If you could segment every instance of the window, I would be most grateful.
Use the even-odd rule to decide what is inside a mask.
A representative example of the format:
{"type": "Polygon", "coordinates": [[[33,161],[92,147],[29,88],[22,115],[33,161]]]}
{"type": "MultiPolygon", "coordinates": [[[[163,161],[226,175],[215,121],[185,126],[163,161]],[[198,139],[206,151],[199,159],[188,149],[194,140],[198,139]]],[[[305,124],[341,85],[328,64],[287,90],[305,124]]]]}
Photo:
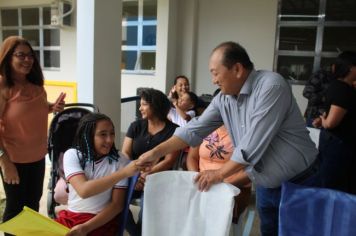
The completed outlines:
{"type": "Polygon", "coordinates": [[[293,83],[302,84],[310,77],[311,73],[320,69],[330,69],[330,65],[335,57],[342,51],[349,50],[356,50],[356,0],[280,0],[279,3],[277,27],[276,47],[274,69],[293,83]]]}
{"type": "Polygon", "coordinates": [[[130,73],[130,72],[137,73],[152,73],[155,71],[156,57],[156,42],[157,20],[157,0],[123,0],[122,33],[122,53],[121,68],[123,72],[130,73]]]}
{"type": "Polygon", "coordinates": [[[6,8],[0,9],[0,38],[3,40],[9,36],[18,35],[23,37],[29,40],[39,59],[40,65],[45,69],[60,69],[60,29],[55,27],[51,26],[51,9],[49,5],[48,7],[13,8],[6,8]]]}

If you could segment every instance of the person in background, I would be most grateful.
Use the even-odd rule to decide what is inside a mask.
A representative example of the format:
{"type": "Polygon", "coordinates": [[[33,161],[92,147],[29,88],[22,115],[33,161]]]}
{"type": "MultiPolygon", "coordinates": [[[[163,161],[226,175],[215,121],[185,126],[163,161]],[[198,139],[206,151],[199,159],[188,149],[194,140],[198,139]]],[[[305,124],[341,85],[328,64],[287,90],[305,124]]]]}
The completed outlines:
{"type": "Polygon", "coordinates": [[[197,95],[194,93],[189,91],[189,92],[184,93],[178,100],[173,102],[174,108],[171,108],[168,114],[168,119],[179,126],[183,126],[187,124],[192,118],[196,116],[195,106],[196,106],[198,99],[197,95]]]}
{"type": "MultiPolygon", "coordinates": [[[[135,160],[143,153],[153,148],[168,139],[172,136],[177,126],[166,118],[170,109],[170,102],[165,94],[158,90],[150,88],[147,88],[140,91],[140,99],[141,97],[139,110],[142,116],[142,119],[132,122],[129,127],[123,142],[122,151],[130,160],[135,160]]],[[[142,205],[144,195],[143,190],[145,183],[146,176],[150,174],[171,169],[176,161],[179,153],[173,151],[159,157],[159,161],[153,166],[151,170],[141,172],[135,187],[135,198],[141,198],[141,203],[142,205]]],[[[142,212],[143,206],[141,205],[141,211],[140,211],[137,224],[134,220],[132,214],[129,216],[126,228],[127,230],[132,236],[141,235],[142,219],[142,212]]]]}
{"type": "Polygon", "coordinates": [[[314,126],[322,128],[320,135],[319,148],[322,160],[321,170],[324,174],[323,183],[323,187],[332,188],[354,194],[356,194],[356,129],[356,91],[354,87],[356,79],[356,52],[352,51],[343,51],[337,58],[333,67],[334,75],[336,79],[332,81],[325,94],[326,100],[326,112],[314,121],[314,126]]]}
{"type": "Polygon", "coordinates": [[[179,75],[175,78],[174,83],[168,95],[168,97],[171,101],[173,103],[179,99],[183,94],[190,91],[190,85],[189,81],[187,77],[183,75],[179,75]]]}
{"type": "MultiPolygon", "coordinates": [[[[178,101],[178,99],[182,97],[183,95],[184,94],[190,91],[190,85],[189,81],[187,77],[183,75],[179,75],[175,78],[174,83],[174,84],[170,91],[168,95],[168,97],[172,104],[174,105],[174,103],[178,101]]],[[[200,115],[204,110],[206,108],[206,104],[202,99],[198,97],[195,106],[196,115],[200,115]]]]}
{"type": "MultiPolygon", "coordinates": [[[[196,105],[198,102],[198,98],[195,93],[191,92],[186,92],[176,101],[173,102],[174,108],[172,107],[169,112],[168,115],[168,119],[172,121],[174,123],[181,127],[186,125],[192,118],[196,116],[196,110],[195,112],[196,105]]],[[[187,154],[189,150],[189,146],[183,150],[181,152],[173,168],[173,169],[178,170],[187,170],[186,161],[187,154]]]]}
{"type": "Polygon", "coordinates": [[[115,137],[115,131],[114,126],[110,118],[103,114],[97,113],[89,113],[81,118],[75,136],[73,146],[64,153],[63,162],[65,177],[69,184],[68,209],[59,211],[55,220],[71,229],[66,236],[80,236],[84,235],[93,236],[113,236],[117,235],[119,229],[117,216],[124,209],[126,190],[128,183],[127,178],[136,174],[137,170],[133,161],[129,164],[129,160],[118,153],[114,143],[115,137]]]}
{"type": "Polygon", "coordinates": [[[279,74],[265,70],[256,71],[245,49],[236,42],[224,42],[216,47],[211,54],[209,67],[214,82],[222,90],[213,99],[202,115],[191,120],[186,126],[178,128],[170,139],[141,155],[136,163],[140,169],[149,169],[159,156],[188,146],[198,146],[206,136],[222,125],[226,126],[234,146],[234,150],[230,160],[217,170],[206,170],[197,174],[196,181],[199,190],[206,191],[214,184],[222,182],[226,178],[235,173],[240,173],[241,177],[237,184],[242,184],[251,180],[256,186],[256,194],[257,208],[260,219],[261,235],[278,235],[278,219],[282,182],[289,181],[299,184],[319,185],[316,172],[318,164],[317,158],[318,152],[310,137],[303,118],[287,81],[279,74]]]}
{"type": "Polygon", "coordinates": [[[320,69],[320,70],[312,74],[312,75],[305,85],[303,92],[303,96],[308,99],[308,103],[304,115],[308,127],[313,127],[313,121],[325,112],[326,107],[325,106],[325,92],[333,79],[333,74],[329,71],[324,69],[320,69]]]}
{"type": "Polygon", "coordinates": [[[33,49],[27,40],[18,36],[10,36],[3,41],[0,50],[0,169],[6,197],[6,204],[3,219],[4,222],[9,220],[21,212],[24,206],[27,206],[38,212],[39,208],[39,203],[42,195],[45,170],[45,156],[47,152],[47,140],[48,114],[52,112],[58,112],[64,110],[64,102],[65,94],[61,93],[55,102],[51,103],[47,101],[47,95],[44,89],[44,79],[40,64],[33,49]]]}
{"type": "MultiPolygon", "coordinates": [[[[229,161],[234,150],[234,147],[225,126],[221,126],[206,137],[200,145],[196,147],[190,147],[187,157],[187,167],[188,171],[194,171],[198,172],[208,170],[220,169],[227,161],[229,161]]],[[[245,183],[241,183],[240,178],[244,176],[240,173],[236,173],[224,179],[224,182],[237,186],[241,191],[239,195],[235,197],[235,204],[233,212],[233,222],[232,229],[234,233],[234,236],[242,235],[244,213],[249,203],[251,192],[251,183],[247,178],[245,183]]]]}

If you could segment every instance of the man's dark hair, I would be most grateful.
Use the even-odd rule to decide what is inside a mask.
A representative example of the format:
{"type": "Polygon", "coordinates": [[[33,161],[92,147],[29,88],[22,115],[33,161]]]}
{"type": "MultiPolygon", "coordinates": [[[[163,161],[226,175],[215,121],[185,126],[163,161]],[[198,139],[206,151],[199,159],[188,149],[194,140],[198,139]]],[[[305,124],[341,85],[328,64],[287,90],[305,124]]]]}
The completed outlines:
{"type": "Polygon", "coordinates": [[[214,52],[221,49],[223,50],[223,58],[221,63],[230,70],[236,63],[239,63],[243,65],[243,67],[251,71],[254,67],[253,63],[251,62],[249,57],[245,49],[239,44],[235,42],[229,41],[228,42],[224,42],[217,46],[213,51],[214,52]]]}
{"type": "Polygon", "coordinates": [[[147,102],[152,110],[154,115],[158,117],[161,121],[167,121],[167,116],[171,107],[170,101],[164,93],[158,90],[151,88],[145,88],[141,90],[139,95],[141,99],[142,99],[147,102]]]}

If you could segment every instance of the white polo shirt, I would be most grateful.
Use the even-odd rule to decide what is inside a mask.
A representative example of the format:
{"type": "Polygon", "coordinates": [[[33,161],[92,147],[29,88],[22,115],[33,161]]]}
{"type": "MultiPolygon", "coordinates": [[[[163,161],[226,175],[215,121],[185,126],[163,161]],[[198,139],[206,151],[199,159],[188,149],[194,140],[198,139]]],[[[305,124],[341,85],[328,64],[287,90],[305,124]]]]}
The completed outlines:
{"type": "MultiPolygon", "coordinates": [[[[97,179],[109,175],[122,168],[130,162],[129,160],[125,158],[120,154],[120,158],[116,161],[112,160],[110,164],[108,155],[104,157],[99,160],[95,161],[93,169],[93,163],[87,163],[83,171],[79,161],[78,154],[76,149],[70,149],[65,152],[63,160],[64,170],[65,176],[68,181],[74,176],[84,174],[88,180],[97,179]]],[[[68,210],[78,213],[88,213],[97,214],[111,201],[112,189],[108,189],[108,190],[101,193],[85,199],[82,199],[77,193],[70,183],[69,185],[68,210]]],[[[128,179],[124,179],[115,184],[113,188],[127,188],[128,183],[128,179]]]]}

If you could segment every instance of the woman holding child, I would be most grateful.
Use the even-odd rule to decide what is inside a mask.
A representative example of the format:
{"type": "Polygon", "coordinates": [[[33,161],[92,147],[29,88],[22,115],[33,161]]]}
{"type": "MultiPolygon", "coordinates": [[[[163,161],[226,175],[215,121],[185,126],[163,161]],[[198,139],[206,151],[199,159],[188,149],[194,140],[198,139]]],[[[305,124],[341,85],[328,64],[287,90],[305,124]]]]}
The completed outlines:
{"type": "MultiPolygon", "coordinates": [[[[179,75],[175,77],[173,86],[169,92],[168,97],[170,100],[173,106],[175,107],[175,105],[174,104],[178,102],[178,100],[186,96],[186,93],[190,93],[190,85],[189,81],[187,77],[183,75],[179,75]]],[[[197,98],[193,98],[195,104],[194,105],[194,109],[196,113],[195,115],[201,115],[201,114],[207,106],[205,102],[194,94],[193,95],[189,95],[189,97],[195,96],[197,98]]]]}

